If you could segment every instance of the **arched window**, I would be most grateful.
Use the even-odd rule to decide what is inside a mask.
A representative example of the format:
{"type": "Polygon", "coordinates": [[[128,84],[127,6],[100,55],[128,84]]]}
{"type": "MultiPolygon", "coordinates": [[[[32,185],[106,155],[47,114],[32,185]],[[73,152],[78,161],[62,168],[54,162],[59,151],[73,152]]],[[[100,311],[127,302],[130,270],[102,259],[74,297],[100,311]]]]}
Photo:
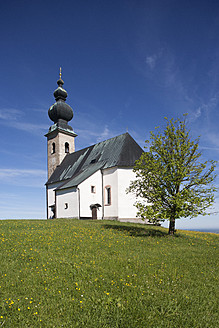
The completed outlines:
{"type": "Polygon", "coordinates": [[[66,142],[65,145],[65,153],[69,153],[69,143],[66,142]]]}
{"type": "Polygon", "coordinates": [[[111,205],[111,186],[106,186],[105,189],[105,205],[111,205]]]}
{"type": "Polygon", "coordinates": [[[53,141],[52,146],[52,154],[56,153],[55,152],[55,143],[53,141]]]}

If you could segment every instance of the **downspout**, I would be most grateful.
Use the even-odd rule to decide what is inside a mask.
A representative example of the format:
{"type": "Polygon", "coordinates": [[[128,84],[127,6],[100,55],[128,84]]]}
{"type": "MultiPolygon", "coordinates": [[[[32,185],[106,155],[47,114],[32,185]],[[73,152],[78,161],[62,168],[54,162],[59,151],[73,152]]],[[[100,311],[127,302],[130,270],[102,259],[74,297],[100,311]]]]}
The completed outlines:
{"type": "Polygon", "coordinates": [[[56,189],[55,192],[55,211],[54,215],[55,213],[54,218],[55,220],[57,217],[57,205],[56,207],[57,203],[56,198],[57,198],[56,193],[56,189]]]}
{"type": "Polygon", "coordinates": [[[102,221],[104,218],[104,194],[103,179],[103,171],[101,168],[101,172],[102,184],[102,221]]]}
{"type": "Polygon", "coordinates": [[[47,221],[48,219],[49,215],[48,211],[49,213],[48,202],[48,185],[46,185],[46,200],[47,214],[47,221]]]}
{"type": "Polygon", "coordinates": [[[78,193],[78,218],[80,221],[80,191],[79,187],[77,187],[78,193]]]}

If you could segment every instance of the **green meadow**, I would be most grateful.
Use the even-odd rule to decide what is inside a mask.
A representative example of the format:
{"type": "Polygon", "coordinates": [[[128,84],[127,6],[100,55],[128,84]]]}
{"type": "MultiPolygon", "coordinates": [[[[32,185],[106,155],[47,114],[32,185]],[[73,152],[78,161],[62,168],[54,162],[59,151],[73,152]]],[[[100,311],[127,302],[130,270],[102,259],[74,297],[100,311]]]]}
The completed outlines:
{"type": "Polygon", "coordinates": [[[215,234],[184,231],[178,231],[174,237],[167,236],[167,229],[153,226],[109,221],[84,221],[59,219],[46,221],[34,220],[0,221],[0,244],[1,248],[0,259],[0,327],[90,327],[111,328],[154,327],[187,327],[214,328],[219,327],[218,312],[218,248],[219,236],[215,234]]]}

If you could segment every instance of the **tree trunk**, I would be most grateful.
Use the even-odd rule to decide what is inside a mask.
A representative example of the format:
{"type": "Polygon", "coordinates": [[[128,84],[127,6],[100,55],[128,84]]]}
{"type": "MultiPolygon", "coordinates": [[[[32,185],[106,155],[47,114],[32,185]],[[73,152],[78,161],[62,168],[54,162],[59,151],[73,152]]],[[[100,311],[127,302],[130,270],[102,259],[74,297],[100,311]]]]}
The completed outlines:
{"type": "Polygon", "coordinates": [[[174,235],[175,229],[175,218],[171,218],[169,224],[169,230],[168,234],[170,235],[174,235]]]}

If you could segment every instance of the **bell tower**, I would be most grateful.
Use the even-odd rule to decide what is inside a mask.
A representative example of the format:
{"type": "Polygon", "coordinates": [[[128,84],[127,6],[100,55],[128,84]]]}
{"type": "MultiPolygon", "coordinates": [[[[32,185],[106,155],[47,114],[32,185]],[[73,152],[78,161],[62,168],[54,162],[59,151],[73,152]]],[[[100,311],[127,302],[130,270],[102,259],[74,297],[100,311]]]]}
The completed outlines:
{"type": "Polygon", "coordinates": [[[73,111],[71,107],[65,102],[67,97],[67,93],[63,86],[64,82],[61,77],[61,67],[60,69],[59,80],[57,81],[58,87],[54,92],[54,95],[56,102],[49,108],[48,113],[49,117],[54,123],[49,129],[48,133],[45,135],[47,138],[47,151],[48,173],[48,180],[52,174],[57,166],[61,163],[65,156],[75,151],[75,142],[74,140],[77,135],[72,128],[68,123],[73,117],[73,111]]]}

